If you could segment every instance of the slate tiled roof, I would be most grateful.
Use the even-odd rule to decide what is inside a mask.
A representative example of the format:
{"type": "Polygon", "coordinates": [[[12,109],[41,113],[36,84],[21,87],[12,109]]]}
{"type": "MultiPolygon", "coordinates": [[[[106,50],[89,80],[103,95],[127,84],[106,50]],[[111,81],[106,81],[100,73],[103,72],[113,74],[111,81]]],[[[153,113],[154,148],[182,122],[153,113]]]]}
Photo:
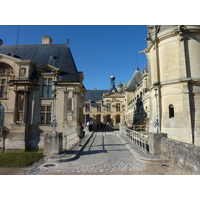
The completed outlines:
{"type": "Polygon", "coordinates": [[[99,100],[103,100],[103,98],[102,98],[104,93],[107,93],[108,90],[87,90],[87,91],[84,96],[84,101],[89,100],[91,100],[91,105],[96,105],[96,101],[99,100]]]}
{"type": "Polygon", "coordinates": [[[134,73],[132,77],[127,84],[127,86],[126,86],[128,90],[135,90],[138,84],[140,84],[142,76],[142,73],[137,69],[134,73]]]}
{"type": "MultiPolygon", "coordinates": [[[[75,63],[71,53],[70,49],[67,44],[44,44],[40,45],[29,45],[7,46],[0,46],[0,53],[3,54],[8,55],[24,60],[31,60],[35,62],[36,64],[35,68],[49,64],[56,67],[61,69],[61,72],[58,77],[58,81],[60,81],[79,82],[80,81],[75,63]]],[[[37,77],[35,72],[34,72],[32,77],[30,78],[33,79],[37,78],[37,77]]]]}

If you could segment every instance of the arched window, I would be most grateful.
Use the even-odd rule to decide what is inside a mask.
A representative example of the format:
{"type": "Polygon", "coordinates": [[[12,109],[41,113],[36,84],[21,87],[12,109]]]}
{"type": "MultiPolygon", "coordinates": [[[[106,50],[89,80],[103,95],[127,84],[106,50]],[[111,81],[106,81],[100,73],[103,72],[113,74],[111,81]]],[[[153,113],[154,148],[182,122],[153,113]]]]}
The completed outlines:
{"type": "Polygon", "coordinates": [[[4,117],[5,113],[4,106],[0,104],[0,126],[3,127],[4,125],[4,117]]]}
{"type": "Polygon", "coordinates": [[[174,116],[174,107],[171,103],[169,106],[169,118],[173,118],[174,116]]]}

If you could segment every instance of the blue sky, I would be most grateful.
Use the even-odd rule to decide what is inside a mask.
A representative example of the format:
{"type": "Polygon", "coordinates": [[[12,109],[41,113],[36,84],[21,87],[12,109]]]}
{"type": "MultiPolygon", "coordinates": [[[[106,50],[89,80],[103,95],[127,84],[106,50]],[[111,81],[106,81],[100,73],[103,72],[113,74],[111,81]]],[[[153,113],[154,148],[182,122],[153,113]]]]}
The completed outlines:
{"type": "MultiPolygon", "coordinates": [[[[78,71],[83,71],[85,79],[84,80],[84,86],[88,89],[109,89],[110,85],[110,76],[113,75],[117,78],[115,83],[117,86],[120,80],[123,84],[129,81],[137,66],[142,70],[147,63],[145,54],[138,54],[138,51],[144,50],[146,47],[146,41],[145,41],[147,29],[145,25],[53,25],[20,25],[18,43],[19,45],[34,44],[41,44],[42,40],[42,36],[47,35],[51,36],[54,44],[61,44],[66,43],[67,39],[69,39],[69,43],[78,71]]],[[[13,45],[17,44],[17,39],[18,25],[0,25],[0,37],[4,43],[3,45],[13,45]]]]}

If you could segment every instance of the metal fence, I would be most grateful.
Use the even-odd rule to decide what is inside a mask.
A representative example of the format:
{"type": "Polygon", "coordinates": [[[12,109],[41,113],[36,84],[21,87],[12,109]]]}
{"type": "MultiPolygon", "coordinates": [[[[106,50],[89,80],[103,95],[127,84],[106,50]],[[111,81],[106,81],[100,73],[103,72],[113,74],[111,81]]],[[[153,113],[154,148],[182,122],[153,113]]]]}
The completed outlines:
{"type": "Polygon", "coordinates": [[[142,149],[148,152],[149,152],[149,138],[147,134],[143,134],[147,132],[144,130],[142,131],[141,129],[141,132],[130,129],[131,128],[123,127],[121,125],[121,130],[122,134],[126,135],[126,137],[130,140],[136,145],[140,147],[142,149]]]}
{"type": "Polygon", "coordinates": [[[69,133],[66,135],[64,135],[64,136],[63,140],[64,138],[65,150],[69,150],[72,149],[76,144],[77,146],[78,140],[78,139],[76,131],[69,133]]]}

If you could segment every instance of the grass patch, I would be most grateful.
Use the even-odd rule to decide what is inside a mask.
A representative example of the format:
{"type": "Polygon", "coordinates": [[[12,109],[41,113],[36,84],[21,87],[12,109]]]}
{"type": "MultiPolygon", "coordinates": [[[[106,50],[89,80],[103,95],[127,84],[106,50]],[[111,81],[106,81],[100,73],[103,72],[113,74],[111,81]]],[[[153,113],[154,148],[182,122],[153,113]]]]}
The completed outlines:
{"type": "Polygon", "coordinates": [[[1,153],[0,156],[0,167],[27,167],[31,165],[40,159],[43,158],[43,153],[31,152],[9,152],[5,153],[1,153]]]}

